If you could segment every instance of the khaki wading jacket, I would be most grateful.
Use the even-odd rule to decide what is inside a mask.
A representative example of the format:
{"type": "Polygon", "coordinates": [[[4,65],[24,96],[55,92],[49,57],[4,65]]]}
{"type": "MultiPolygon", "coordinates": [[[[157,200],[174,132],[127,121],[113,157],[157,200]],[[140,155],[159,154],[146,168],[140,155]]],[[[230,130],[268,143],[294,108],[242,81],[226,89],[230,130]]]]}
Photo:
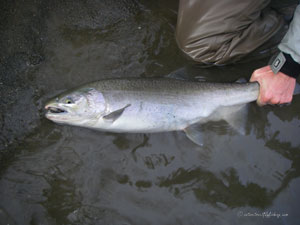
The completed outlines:
{"type": "Polygon", "coordinates": [[[298,5],[295,11],[293,20],[291,23],[288,31],[282,40],[278,47],[281,51],[291,55],[294,61],[300,63],[300,5],[298,5]]]}
{"type": "MultiPolygon", "coordinates": [[[[278,13],[269,6],[271,0],[180,0],[176,32],[176,38],[179,48],[188,56],[193,60],[201,64],[218,65],[222,65],[235,62],[257,49],[268,45],[268,41],[283,29],[284,21],[283,16],[278,13]]],[[[298,5],[294,15],[293,21],[286,35],[279,46],[280,50],[292,56],[295,61],[300,63],[300,6],[298,5]]]]}

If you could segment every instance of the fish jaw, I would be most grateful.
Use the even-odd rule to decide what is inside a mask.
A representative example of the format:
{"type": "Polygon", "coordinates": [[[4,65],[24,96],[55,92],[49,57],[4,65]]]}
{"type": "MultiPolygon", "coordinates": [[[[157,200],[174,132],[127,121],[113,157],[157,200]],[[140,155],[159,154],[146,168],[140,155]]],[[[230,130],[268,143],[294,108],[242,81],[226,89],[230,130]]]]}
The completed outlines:
{"type": "Polygon", "coordinates": [[[45,115],[46,118],[52,121],[59,123],[63,123],[69,120],[70,119],[70,115],[71,113],[69,109],[58,103],[52,102],[48,102],[50,103],[46,104],[45,108],[47,111],[45,115]]]}
{"type": "Polygon", "coordinates": [[[45,115],[46,118],[56,123],[61,124],[71,125],[76,126],[97,129],[96,124],[99,119],[97,116],[88,114],[87,115],[83,115],[79,112],[77,112],[77,106],[70,107],[60,103],[54,102],[56,101],[52,101],[47,104],[46,104],[45,108],[47,111],[45,115]]]}

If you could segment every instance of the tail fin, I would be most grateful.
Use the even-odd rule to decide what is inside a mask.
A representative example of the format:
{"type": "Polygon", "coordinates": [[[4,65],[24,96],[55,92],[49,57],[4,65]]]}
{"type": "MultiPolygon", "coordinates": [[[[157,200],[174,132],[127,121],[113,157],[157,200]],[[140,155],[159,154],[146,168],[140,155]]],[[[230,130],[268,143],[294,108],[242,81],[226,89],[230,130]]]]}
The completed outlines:
{"type": "Polygon", "coordinates": [[[296,82],[295,90],[294,91],[294,95],[296,95],[300,94],[300,85],[296,82]]]}

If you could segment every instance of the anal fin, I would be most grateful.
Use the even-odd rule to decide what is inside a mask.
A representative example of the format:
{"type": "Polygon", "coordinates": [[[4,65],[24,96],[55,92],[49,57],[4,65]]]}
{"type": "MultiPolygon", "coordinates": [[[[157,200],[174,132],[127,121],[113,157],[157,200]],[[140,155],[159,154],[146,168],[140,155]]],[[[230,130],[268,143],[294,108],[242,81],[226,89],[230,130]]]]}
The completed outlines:
{"type": "Polygon", "coordinates": [[[243,135],[247,134],[246,133],[246,126],[248,111],[248,106],[247,104],[243,104],[241,105],[226,107],[222,108],[218,110],[218,115],[220,119],[224,119],[231,127],[239,133],[243,135]]]}

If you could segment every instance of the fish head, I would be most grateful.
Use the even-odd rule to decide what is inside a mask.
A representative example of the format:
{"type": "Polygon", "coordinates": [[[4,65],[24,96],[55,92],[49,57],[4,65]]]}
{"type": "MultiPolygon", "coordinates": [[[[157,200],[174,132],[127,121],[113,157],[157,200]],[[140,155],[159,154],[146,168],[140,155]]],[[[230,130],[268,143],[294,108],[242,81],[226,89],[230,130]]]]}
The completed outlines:
{"type": "Polygon", "coordinates": [[[51,120],[56,123],[87,127],[92,127],[97,121],[106,111],[106,105],[105,100],[102,93],[92,88],[82,88],[63,93],[54,98],[48,102],[45,106],[47,112],[45,115],[47,119],[51,120]]]}

